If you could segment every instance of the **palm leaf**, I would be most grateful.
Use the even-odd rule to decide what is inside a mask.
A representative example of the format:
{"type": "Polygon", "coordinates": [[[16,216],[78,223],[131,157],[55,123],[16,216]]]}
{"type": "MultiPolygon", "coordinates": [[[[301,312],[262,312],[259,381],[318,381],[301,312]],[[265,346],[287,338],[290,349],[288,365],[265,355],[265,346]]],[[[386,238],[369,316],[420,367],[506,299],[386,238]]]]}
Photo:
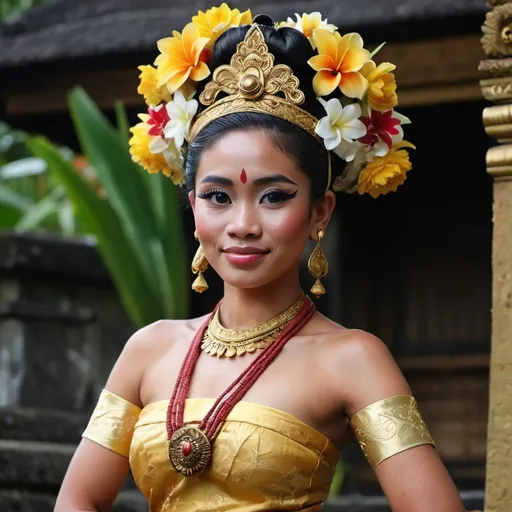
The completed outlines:
{"type": "Polygon", "coordinates": [[[77,88],[70,95],[70,110],[81,147],[87,159],[93,166],[125,233],[129,246],[145,276],[155,289],[159,289],[154,271],[155,263],[149,247],[158,236],[156,231],[152,208],[148,196],[144,192],[145,187],[141,171],[131,160],[123,141],[100,111],[82,89],[77,88]]]}
{"type": "Polygon", "coordinates": [[[142,326],[161,317],[160,301],[147,281],[134,255],[130,243],[124,233],[123,228],[113,208],[106,200],[99,197],[69,163],[60,154],[56,147],[41,137],[26,140],[28,144],[34,154],[44,159],[48,164],[49,169],[56,181],[66,187],[68,196],[72,202],[75,210],[85,224],[87,229],[96,236],[99,250],[112,277],[126,311],[137,326],[142,326]]]}

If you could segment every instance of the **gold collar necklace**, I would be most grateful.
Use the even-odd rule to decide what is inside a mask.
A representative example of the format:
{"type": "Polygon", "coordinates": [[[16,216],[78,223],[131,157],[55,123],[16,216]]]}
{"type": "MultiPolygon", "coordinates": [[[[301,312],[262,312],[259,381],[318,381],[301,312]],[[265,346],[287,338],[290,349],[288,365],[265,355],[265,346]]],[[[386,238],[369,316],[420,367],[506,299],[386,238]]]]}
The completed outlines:
{"type": "Polygon", "coordinates": [[[230,357],[243,355],[246,352],[252,353],[257,349],[265,349],[274,341],[293,318],[297,315],[307,297],[303,293],[298,301],[293,304],[282,313],[270,320],[248,329],[226,329],[220,324],[219,315],[219,309],[216,311],[205,332],[201,349],[212,356],[223,357],[221,356],[230,357]]]}

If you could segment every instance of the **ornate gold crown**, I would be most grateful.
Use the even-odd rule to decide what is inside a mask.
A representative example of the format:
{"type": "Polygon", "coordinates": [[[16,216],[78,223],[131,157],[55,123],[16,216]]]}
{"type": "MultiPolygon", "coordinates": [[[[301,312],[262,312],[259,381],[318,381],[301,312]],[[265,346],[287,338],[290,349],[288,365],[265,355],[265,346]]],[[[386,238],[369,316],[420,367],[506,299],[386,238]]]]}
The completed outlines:
{"type": "Polygon", "coordinates": [[[319,120],[299,107],[305,100],[305,95],[299,88],[299,81],[290,67],[282,64],[274,65],[274,57],[269,51],[259,26],[255,24],[248,31],[243,42],[238,43],[236,53],[232,56],[230,65],[222,65],[215,70],[211,81],[207,83],[199,98],[200,103],[209,107],[198,115],[191,128],[190,139],[191,142],[203,128],[216,119],[232,113],[243,112],[262,112],[283,119],[296,125],[316,137],[315,128],[319,120]],[[215,100],[221,91],[229,95],[219,100],[215,100]],[[284,98],[276,94],[283,93],[284,98]]]}

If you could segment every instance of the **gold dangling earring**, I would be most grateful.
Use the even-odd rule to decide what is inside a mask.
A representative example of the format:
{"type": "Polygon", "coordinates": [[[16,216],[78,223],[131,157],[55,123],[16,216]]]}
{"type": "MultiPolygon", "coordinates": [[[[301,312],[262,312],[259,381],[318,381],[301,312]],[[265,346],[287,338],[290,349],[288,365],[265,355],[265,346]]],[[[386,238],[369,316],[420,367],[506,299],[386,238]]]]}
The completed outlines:
{"type": "MultiPolygon", "coordinates": [[[[209,288],[205,278],[204,278],[203,274],[207,269],[209,264],[204,254],[200,243],[198,248],[191,264],[191,269],[193,274],[197,274],[197,276],[193,283],[191,288],[198,293],[201,293],[205,291],[209,288]]],[[[198,240],[197,233],[196,231],[193,236],[198,240]]]]}
{"type": "Polygon", "coordinates": [[[311,293],[318,298],[321,296],[326,294],[326,291],[320,280],[322,278],[326,276],[328,272],[328,261],[321,247],[320,243],[323,238],[325,233],[323,229],[319,228],[317,231],[317,244],[308,261],[308,270],[316,280],[311,289],[311,293]]]}

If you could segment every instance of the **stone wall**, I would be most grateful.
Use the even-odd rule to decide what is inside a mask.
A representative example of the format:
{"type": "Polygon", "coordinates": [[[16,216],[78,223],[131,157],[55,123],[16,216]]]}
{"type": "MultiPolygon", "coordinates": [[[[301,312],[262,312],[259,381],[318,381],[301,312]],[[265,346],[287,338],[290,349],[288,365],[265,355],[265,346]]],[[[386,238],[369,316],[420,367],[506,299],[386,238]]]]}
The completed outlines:
{"type": "MultiPolygon", "coordinates": [[[[55,497],[95,402],[113,364],[134,329],[122,308],[110,279],[94,247],[84,242],[0,232],[0,511],[5,512],[52,512],[55,497]]],[[[118,511],[144,510],[144,501],[129,479],[116,507],[118,511]]]]}

